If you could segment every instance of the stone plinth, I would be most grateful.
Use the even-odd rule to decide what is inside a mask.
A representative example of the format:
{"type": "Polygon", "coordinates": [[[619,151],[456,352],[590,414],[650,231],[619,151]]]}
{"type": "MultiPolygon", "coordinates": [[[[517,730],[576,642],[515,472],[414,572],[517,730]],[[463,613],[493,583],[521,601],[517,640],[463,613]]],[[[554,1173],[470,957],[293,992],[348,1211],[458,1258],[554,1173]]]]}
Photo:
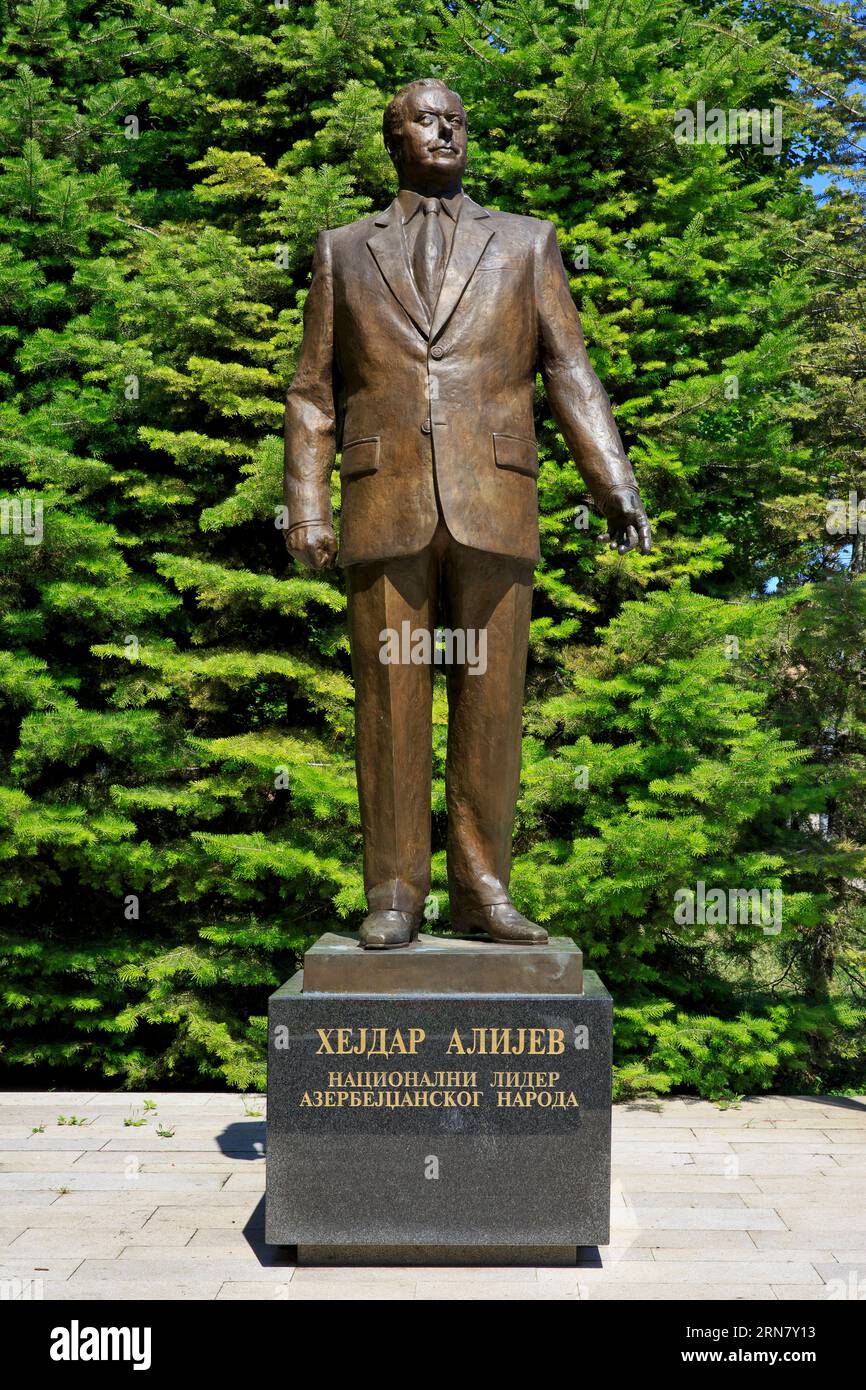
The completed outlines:
{"type": "Polygon", "coordinates": [[[414,949],[370,953],[328,935],[307,954],[305,967],[270,998],[266,1239],[273,1244],[298,1246],[301,1259],[328,1262],[348,1246],[359,1263],[366,1249],[400,1247],[406,1260],[428,1248],[510,1249],[516,1264],[527,1249],[547,1248],[558,1264],[568,1248],[603,1244],[609,1240],[610,1130],[612,1000],[595,974],[586,971],[581,992],[563,993],[555,984],[579,966],[579,952],[562,942],[529,948],[426,940],[414,949]],[[428,961],[434,980],[454,982],[452,991],[401,987],[402,972],[418,971],[428,961]],[[465,992],[460,968],[491,972],[499,989],[465,992]],[[491,952],[491,963],[467,964],[484,951],[491,952]],[[530,989],[532,978],[547,982],[545,991],[530,989]],[[309,971],[318,987],[310,992],[305,977],[309,971]]]}
{"type": "Polygon", "coordinates": [[[547,946],[496,943],[482,938],[448,938],[420,935],[410,946],[387,950],[366,950],[361,947],[356,934],[325,933],[304,957],[303,993],[403,994],[581,994],[583,987],[582,952],[571,939],[552,939],[547,946]]]}

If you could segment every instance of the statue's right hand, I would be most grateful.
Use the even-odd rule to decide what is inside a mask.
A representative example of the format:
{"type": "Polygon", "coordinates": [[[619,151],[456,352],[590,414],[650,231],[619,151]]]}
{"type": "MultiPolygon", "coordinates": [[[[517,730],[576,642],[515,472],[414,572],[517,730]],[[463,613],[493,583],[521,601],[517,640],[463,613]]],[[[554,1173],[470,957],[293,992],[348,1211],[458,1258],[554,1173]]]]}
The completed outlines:
{"type": "Polygon", "coordinates": [[[337,550],[336,538],[332,527],[322,522],[313,522],[297,527],[286,534],[286,543],[289,553],[295,561],[306,567],[317,570],[330,566],[334,561],[337,550]]]}

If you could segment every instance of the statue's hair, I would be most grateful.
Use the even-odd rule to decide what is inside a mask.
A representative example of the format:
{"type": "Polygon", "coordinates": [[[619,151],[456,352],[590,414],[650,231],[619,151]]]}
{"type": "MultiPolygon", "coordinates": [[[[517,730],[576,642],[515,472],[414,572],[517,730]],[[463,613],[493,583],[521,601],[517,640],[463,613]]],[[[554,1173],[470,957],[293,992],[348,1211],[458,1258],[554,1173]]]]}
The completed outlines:
{"type": "Polygon", "coordinates": [[[459,95],[438,78],[424,78],[410,82],[400,89],[386,107],[383,116],[383,137],[386,148],[396,164],[402,130],[404,106],[407,96],[420,88],[437,87],[456,96],[465,115],[465,108],[459,95]]]}

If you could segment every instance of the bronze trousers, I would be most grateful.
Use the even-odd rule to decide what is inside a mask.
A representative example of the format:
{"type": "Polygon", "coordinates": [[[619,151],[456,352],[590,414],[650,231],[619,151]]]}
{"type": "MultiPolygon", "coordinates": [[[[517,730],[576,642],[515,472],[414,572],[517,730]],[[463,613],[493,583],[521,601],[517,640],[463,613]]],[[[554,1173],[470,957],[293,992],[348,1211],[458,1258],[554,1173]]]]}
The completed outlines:
{"type": "Polygon", "coordinates": [[[356,763],[364,847],[364,881],[369,910],[393,909],[420,914],[430,890],[433,663],[382,659],[389,633],[398,635],[405,658],[407,635],[444,629],[470,635],[466,650],[476,661],[445,663],[448,701],[448,735],[446,772],[448,882],[452,924],[459,929],[461,916],[474,907],[507,902],[514,816],[520,776],[523,697],[531,606],[533,566],[526,562],[457,544],[441,520],[431,544],[418,554],[347,567],[349,626],[356,699],[356,763]]]}

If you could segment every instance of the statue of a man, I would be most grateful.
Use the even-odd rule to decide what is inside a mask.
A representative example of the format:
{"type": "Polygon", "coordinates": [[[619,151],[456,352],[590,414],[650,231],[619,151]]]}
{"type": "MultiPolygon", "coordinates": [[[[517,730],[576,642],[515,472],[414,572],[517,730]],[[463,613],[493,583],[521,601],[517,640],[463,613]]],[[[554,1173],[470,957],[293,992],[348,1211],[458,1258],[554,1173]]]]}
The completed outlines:
{"type": "Polygon", "coordinates": [[[509,895],[512,830],[520,774],[522,707],[534,567],[539,557],[534,387],[540,370],[555,417],[618,550],[651,549],[649,524],[604,391],[590,365],[552,222],[481,207],[461,189],[467,154],[467,117],[460,97],[438,80],[424,79],[404,86],[384,111],[384,139],[399,178],[399,192],[385,212],[319,234],[298,370],[287,397],[285,471],[289,554],[316,570],[332,563],[337,552],[328,485],[337,449],[341,450],[341,564],[346,568],[352,661],[356,690],[356,754],[368,911],[359,936],[365,948],[400,947],[417,937],[430,887],[433,645],[440,621],[461,659],[448,663],[447,862],[452,927],[506,942],[546,943],[547,932],[518,912],[509,895]]]}

